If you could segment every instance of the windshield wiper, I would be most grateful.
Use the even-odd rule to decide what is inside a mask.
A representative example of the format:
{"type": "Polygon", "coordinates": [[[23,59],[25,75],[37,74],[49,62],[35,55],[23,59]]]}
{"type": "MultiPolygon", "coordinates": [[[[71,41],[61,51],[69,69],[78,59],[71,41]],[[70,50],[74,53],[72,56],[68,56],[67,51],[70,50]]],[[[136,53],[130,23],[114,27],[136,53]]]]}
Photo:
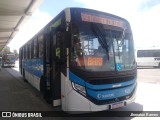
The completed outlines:
{"type": "Polygon", "coordinates": [[[124,41],[125,33],[125,28],[122,33],[121,40],[120,39],[121,43],[119,46],[118,39],[116,39],[118,50],[118,55],[120,60],[120,51],[119,47],[122,47],[124,41]]]}
{"type": "Polygon", "coordinates": [[[99,25],[93,24],[91,24],[91,29],[95,36],[96,35],[98,38],[98,40],[101,45],[104,50],[105,48],[105,52],[106,50],[108,61],[109,59],[109,54],[108,45],[106,39],[104,38],[104,34],[105,34],[103,30],[100,28],[99,29],[99,25]]]}

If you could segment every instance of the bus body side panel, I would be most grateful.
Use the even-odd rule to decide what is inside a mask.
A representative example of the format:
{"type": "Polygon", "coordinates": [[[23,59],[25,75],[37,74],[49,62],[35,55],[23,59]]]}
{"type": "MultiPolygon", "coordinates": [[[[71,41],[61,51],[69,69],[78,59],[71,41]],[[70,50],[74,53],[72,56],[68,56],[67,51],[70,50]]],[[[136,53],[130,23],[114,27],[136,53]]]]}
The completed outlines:
{"type": "Polygon", "coordinates": [[[29,83],[39,91],[40,91],[40,78],[34,75],[29,72],[25,71],[25,79],[27,79],[29,83]]]}
{"type": "Polygon", "coordinates": [[[40,79],[43,74],[43,60],[41,59],[32,59],[28,60],[23,60],[23,67],[25,76],[24,76],[27,81],[38,90],[40,91],[40,79]]]}
{"type": "Polygon", "coordinates": [[[152,66],[158,66],[160,62],[160,61],[156,61],[154,57],[140,57],[138,58],[137,59],[137,66],[149,66],[147,67],[152,66]]]}

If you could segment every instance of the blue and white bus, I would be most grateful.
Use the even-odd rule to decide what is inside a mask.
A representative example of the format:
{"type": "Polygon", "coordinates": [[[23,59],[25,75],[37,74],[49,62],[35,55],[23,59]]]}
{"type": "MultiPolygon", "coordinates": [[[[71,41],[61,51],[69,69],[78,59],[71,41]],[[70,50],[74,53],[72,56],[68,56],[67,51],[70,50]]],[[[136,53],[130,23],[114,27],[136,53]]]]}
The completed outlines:
{"type": "Polygon", "coordinates": [[[133,102],[135,98],[135,94],[137,86],[137,73],[134,50],[134,43],[130,26],[128,21],[120,17],[110,14],[94,10],[81,8],[66,8],[59,14],[29,41],[21,47],[19,52],[20,54],[19,58],[20,64],[20,71],[25,80],[26,80],[45,96],[44,97],[46,100],[51,102],[53,106],[60,106],[62,110],[67,112],[74,111],[82,111],[86,112],[107,110],[121,107],[133,102]]]}

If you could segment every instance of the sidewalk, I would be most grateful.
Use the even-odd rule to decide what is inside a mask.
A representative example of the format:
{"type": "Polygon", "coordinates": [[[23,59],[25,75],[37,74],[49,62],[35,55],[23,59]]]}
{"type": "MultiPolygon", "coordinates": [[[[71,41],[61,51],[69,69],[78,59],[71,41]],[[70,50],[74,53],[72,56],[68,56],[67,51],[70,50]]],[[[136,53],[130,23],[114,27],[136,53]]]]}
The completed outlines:
{"type": "Polygon", "coordinates": [[[52,109],[51,105],[47,104],[44,100],[40,95],[38,91],[37,91],[27,83],[23,82],[23,81],[21,78],[20,74],[16,71],[12,69],[8,68],[3,68],[0,73],[0,111],[52,111],[52,109]]]}

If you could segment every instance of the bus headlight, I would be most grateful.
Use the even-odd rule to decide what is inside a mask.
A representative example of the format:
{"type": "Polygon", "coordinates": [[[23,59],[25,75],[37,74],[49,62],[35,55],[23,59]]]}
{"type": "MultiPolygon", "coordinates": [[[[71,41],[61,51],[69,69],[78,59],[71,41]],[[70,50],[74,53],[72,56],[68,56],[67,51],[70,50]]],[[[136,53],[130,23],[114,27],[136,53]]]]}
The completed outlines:
{"type": "Polygon", "coordinates": [[[85,87],[78,84],[72,82],[73,89],[82,94],[86,96],[86,92],[85,87]]]}

